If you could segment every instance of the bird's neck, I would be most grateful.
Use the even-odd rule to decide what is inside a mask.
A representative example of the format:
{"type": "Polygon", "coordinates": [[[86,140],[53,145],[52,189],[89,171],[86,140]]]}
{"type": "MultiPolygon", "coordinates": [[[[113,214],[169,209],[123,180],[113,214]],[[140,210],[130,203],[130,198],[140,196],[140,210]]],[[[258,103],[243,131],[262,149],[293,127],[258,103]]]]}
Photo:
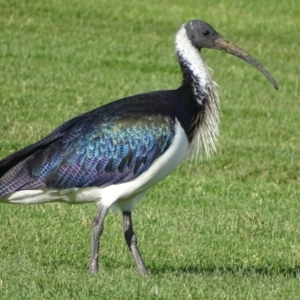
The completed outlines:
{"type": "Polygon", "coordinates": [[[197,112],[194,119],[191,123],[192,131],[192,142],[190,146],[190,153],[193,155],[202,155],[203,151],[208,158],[212,153],[216,151],[215,145],[219,132],[219,102],[216,89],[217,85],[212,79],[210,72],[203,60],[198,50],[193,46],[188,37],[184,25],[177,33],[175,42],[176,52],[183,75],[183,80],[182,87],[188,89],[192,94],[192,99],[197,105],[197,112]]]}

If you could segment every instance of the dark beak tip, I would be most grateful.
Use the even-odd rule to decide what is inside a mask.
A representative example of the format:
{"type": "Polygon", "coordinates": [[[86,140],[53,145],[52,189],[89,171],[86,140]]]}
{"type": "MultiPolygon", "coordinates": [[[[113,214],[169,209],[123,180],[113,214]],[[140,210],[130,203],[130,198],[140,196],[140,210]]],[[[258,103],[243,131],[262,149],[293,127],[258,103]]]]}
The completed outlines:
{"type": "Polygon", "coordinates": [[[276,81],[274,79],[274,82],[272,82],[273,86],[275,90],[279,90],[279,87],[276,81]]]}

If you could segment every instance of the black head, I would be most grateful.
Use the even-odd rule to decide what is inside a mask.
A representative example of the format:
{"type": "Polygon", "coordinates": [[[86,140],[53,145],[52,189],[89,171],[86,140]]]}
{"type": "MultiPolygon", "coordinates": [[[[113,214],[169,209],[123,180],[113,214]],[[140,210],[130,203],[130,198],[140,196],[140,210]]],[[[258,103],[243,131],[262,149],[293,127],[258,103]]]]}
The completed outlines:
{"type": "Polygon", "coordinates": [[[212,26],[207,23],[203,21],[197,20],[192,20],[185,25],[186,32],[188,37],[195,48],[196,47],[199,51],[203,48],[215,48],[215,40],[218,39],[222,38],[214,29],[212,26]]]}
{"type": "Polygon", "coordinates": [[[193,46],[200,51],[203,48],[209,48],[224,51],[235,56],[240,58],[249,63],[255,67],[263,73],[269,80],[273,85],[275,89],[278,89],[278,86],[276,82],[269,72],[255,59],[249,54],[245,51],[227,40],[215,31],[213,27],[207,23],[203,21],[197,20],[192,20],[184,25],[185,27],[186,33],[193,46]]]}

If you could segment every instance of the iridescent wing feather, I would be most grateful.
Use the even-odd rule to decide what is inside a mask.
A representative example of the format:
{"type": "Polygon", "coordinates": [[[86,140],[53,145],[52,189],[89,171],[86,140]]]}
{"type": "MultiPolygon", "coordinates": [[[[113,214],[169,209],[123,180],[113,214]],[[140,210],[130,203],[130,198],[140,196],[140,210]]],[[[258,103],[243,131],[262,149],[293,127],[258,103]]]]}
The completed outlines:
{"type": "Polygon", "coordinates": [[[154,109],[145,109],[142,104],[133,106],[123,105],[126,101],[114,102],[113,106],[109,104],[73,119],[59,127],[43,139],[15,153],[0,161],[0,198],[19,190],[26,190],[43,188],[66,189],[76,187],[88,187],[93,186],[104,187],[110,185],[129,181],[137,177],[148,169],[156,158],[161,156],[169,147],[175,134],[174,129],[175,120],[168,115],[161,113],[154,109]]]}

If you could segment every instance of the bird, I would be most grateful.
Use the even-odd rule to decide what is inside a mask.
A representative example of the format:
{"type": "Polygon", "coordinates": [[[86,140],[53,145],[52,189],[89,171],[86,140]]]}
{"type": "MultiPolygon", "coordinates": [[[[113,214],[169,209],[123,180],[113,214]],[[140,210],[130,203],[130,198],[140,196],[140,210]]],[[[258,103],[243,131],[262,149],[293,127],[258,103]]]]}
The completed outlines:
{"type": "Polygon", "coordinates": [[[94,202],[99,207],[92,223],[90,259],[89,268],[91,273],[97,273],[99,269],[99,255],[100,239],[104,226],[104,221],[109,209],[114,208],[120,210],[123,216],[124,237],[140,274],[147,276],[148,272],[138,247],[137,238],[133,228],[132,213],[135,206],[143,197],[148,189],[169,175],[187,156],[196,157],[204,154],[208,157],[215,153],[220,123],[219,116],[220,112],[217,85],[212,78],[211,72],[203,60],[201,50],[204,48],[220,50],[235,56],[249,63],[263,73],[277,90],[278,84],[269,72],[254,58],[241,48],[227,40],[206,22],[199,20],[192,20],[181,25],[175,37],[175,50],[182,74],[182,83],[177,89],[154,91],[123,98],[106,104],[76,117],[64,123],[42,139],[26,147],[11,154],[0,161],[0,202],[14,204],[37,204],[49,202],[62,202],[70,204],[76,204],[94,202]]]}

